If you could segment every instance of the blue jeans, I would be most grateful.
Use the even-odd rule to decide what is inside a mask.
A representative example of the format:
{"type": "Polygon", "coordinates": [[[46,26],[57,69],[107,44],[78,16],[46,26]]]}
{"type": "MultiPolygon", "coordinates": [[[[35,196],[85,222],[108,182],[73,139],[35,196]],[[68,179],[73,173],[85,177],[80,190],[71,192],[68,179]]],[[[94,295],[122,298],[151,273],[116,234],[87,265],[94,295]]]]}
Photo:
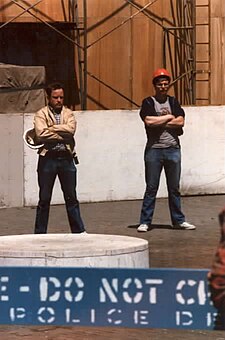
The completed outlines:
{"type": "Polygon", "coordinates": [[[47,156],[39,156],[37,173],[38,171],[39,196],[39,200],[36,212],[35,228],[34,233],[40,234],[47,233],[47,228],[49,216],[50,205],[52,194],[53,187],[55,182],[56,176],[58,176],[61,186],[63,193],[66,206],[67,214],[72,234],[73,233],[80,233],[85,230],[83,222],[81,218],[79,204],[76,193],[76,168],[72,156],[66,157],[51,157],[47,156]]]}
{"type": "Polygon", "coordinates": [[[161,149],[151,148],[146,147],[145,152],[144,161],[145,159],[145,170],[146,190],[144,195],[141,213],[140,222],[142,224],[151,224],[155,207],[156,197],[159,186],[160,178],[163,167],[165,171],[168,194],[169,207],[171,219],[173,225],[179,223],[179,224],[185,221],[185,217],[181,210],[181,202],[179,188],[181,169],[181,153],[179,148],[165,148],[161,149]]]}

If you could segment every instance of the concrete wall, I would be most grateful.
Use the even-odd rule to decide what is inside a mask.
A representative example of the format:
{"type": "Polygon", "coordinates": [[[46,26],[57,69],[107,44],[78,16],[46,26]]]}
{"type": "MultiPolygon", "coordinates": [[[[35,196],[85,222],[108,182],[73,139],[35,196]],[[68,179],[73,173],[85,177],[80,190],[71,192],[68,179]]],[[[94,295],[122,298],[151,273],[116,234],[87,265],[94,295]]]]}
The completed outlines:
{"type": "Polygon", "coordinates": [[[23,130],[23,114],[0,114],[0,133],[1,137],[0,148],[1,161],[0,172],[0,208],[7,206],[22,206],[24,198],[23,199],[24,189],[24,177],[23,173],[24,169],[23,150],[22,134],[23,130]]]}
{"type": "MultiPolygon", "coordinates": [[[[78,128],[76,133],[77,151],[80,162],[78,166],[78,184],[77,188],[79,200],[85,202],[116,200],[141,199],[145,188],[144,175],[143,153],[146,140],[144,128],[137,111],[117,110],[115,111],[88,111],[75,113],[78,123],[78,128]]],[[[182,152],[182,168],[181,191],[182,195],[214,194],[225,193],[225,106],[216,107],[208,106],[206,107],[185,107],[186,116],[185,133],[181,138],[182,152]]],[[[22,136],[25,129],[33,126],[33,113],[23,115],[0,115],[0,130],[4,140],[1,144],[2,165],[0,169],[1,193],[1,206],[19,206],[24,205],[31,206],[36,205],[38,198],[38,191],[36,170],[37,162],[37,154],[23,143],[22,136]]],[[[52,204],[58,204],[63,203],[63,198],[58,181],[54,189],[52,204]]],[[[167,197],[164,173],[163,174],[158,197],[167,197]]]]}
{"type": "Polygon", "coordinates": [[[216,107],[210,106],[206,106],[204,107],[190,107],[186,109],[185,108],[186,114],[185,135],[181,138],[183,154],[182,170],[181,191],[183,195],[210,194],[216,194],[225,193],[225,107],[223,106],[216,107]]]}

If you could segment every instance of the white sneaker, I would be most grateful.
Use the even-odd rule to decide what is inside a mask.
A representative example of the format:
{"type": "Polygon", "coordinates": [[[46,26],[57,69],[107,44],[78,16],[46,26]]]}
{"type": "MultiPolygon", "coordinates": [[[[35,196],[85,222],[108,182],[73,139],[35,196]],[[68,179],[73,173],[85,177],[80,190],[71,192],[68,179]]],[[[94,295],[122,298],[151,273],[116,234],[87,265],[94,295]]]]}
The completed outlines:
{"type": "Polygon", "coordinates": [[[196,226],[188,222],[186,222],[184,221],[183,223],[174,225],[173,227],[178,229],[191,230],[195,230],[196,228],[196,226]]]}
{"type": "Polygon", "coordinates": [[[137,229],[138,232],[147,232],[149,228],[147,224],[140,224],[138,228],[137,229]]]}

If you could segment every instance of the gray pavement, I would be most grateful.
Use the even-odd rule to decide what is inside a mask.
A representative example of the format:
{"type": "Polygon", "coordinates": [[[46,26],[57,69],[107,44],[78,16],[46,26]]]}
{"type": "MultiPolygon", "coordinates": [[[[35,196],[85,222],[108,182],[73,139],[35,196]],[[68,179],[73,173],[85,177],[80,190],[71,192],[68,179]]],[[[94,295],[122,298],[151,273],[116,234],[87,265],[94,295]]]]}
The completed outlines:
{"type": "MultiPolygon", "coordinates": [[[[136,228],[138,223],[141,205],[141,201],[129,201],[94,203],[81,204],[81,212],[89,233],[114,234],[145,238],[149,243],[150,267],[183,268],[210,268],[215,251],[218,244],[220,234],[218,222],[218,213],[225,204],[225,195],[214,195],[210,196],[182,197],[182,204],[187,220],[197,226],[196,231],[189,231],[171,230],[167,203],[167,199],[158,199],[151,232],[143,233],[137,233],[136,228]]],[[[0,340],[7,340],[21,339],[32,340],[42,339],[49,340],[75,339],[79,340],[106,339],[141,339],[164,340],[193,339],[213,339],[220,340],[225,339],[225,333],[217,331],[194,331],[154,329],[95,328],[42,326],[41,327],[0,326],[0,340]]],[[[35,213],[35,208],[21,208],[0,209],[0,235],[16,235],[33,233],[33,228],[35,213]]],[[[48,233],[65,233],[70,232],[66,214],[65,207],[60,205],[51,207],[48,233]]]]}

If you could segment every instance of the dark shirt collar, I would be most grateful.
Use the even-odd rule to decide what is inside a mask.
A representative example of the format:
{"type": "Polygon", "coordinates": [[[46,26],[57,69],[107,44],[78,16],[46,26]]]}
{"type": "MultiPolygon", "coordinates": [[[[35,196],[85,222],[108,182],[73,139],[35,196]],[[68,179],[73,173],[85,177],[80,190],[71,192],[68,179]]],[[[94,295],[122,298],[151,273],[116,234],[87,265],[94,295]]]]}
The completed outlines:
{"type": "Polygon", "coordinates": [[[50,110],[54,115],[59,114],[61,114],[62,110],[63,109],[59,110],[53,110],[55,109],[48,104],[48,107],[50,110]]]}

